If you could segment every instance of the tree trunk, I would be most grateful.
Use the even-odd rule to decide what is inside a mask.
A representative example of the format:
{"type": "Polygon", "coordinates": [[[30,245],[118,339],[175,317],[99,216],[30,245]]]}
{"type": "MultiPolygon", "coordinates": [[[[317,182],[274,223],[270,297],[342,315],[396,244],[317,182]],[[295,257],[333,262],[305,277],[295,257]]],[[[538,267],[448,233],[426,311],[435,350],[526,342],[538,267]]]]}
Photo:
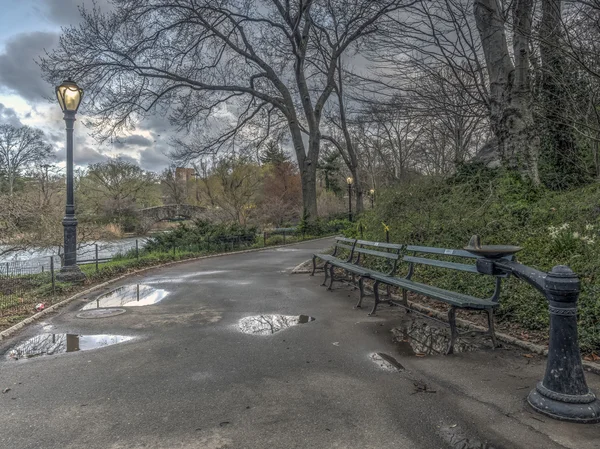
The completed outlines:
{"type": "Polygon", "coordinates": [[[516,65],[511,62],[506,36],[506,23],[500,10],[498,0],[474,0],[474,15],[482,42],[490,84],[490,96],[488,105],[492,130],[498,141],[500,156],[505,167],[525,173],[534,184],[539,184],[538,163],[539,137],[535,131],[532,110],[532,100],[529,61],[529,41],[531,34],[532,0],[516,0],[512,5],[513,23],[513,51],[516,65]]]}
{"type": "Polygon", "coordinates": [[[576,144],[569,112],[569,102],[564,90],[569,89],[565,75],[565,59],[561,51],[562,39],[561,0],[542,0],[542,19],[540,23],[540,53],[542,65],[542,84],[541,89],[545,120],[545,142],[543,154],[549,168],[548,172],[544,179],[550,187],[562,188],[577,184],[585,179],[585,174],[580,167],[576,144]]]}
{"type": "Polygon", "coordinates": [[[538,164],[540,141],[539,135],[535,127],[532,110],[533,101],[531,88],[530,65],[530,45],[533,4],[533,0],[516,0],[513,4],[513,50],[515,61],[515,68],[510,106],[506,117],[510,140],[509,146],[512,157],[515,161],[519,170],[526,169],[532,182],[536,185],[540,184],[538,169],[538,164]]]}
{"type": "Polygon", "coordinates": [[[302,137],[302,133],[295,117],[293,115],[288,122],[300,172],[302,192],[303,210],[303,218],[308,221],[312,221],[316,220],[318,216],[317,211],[316,174],[320,141],[320,137],[317,132],[312,131],[309,137],[309,152],[307,156],[305,147],[302,137]]]}

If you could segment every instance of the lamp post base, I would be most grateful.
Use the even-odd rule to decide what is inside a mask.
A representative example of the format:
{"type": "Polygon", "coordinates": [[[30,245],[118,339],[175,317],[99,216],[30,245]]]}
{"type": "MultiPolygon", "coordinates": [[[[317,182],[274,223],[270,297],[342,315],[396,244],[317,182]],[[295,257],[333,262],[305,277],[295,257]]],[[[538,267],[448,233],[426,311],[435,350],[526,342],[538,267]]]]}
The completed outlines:
{"type": "Polygon", "coordinates": [[[596,423],[600,422],[600,401],[590,392],[586,395],[568,395],[554,392],[547,389],[540,383],[535,389],[530,392],[527,399],[528,403],[538,412],[551,417],[555,419],[579,423],[596,423]]]}
{"type": "Polygon", "coordinates": [[[80,270],[79,266],[74,265],[72,266],[63,266],[60,271],[56,276],[56,279],[61,282],[82,283],[86,278],[85,274],[80,270]]]}

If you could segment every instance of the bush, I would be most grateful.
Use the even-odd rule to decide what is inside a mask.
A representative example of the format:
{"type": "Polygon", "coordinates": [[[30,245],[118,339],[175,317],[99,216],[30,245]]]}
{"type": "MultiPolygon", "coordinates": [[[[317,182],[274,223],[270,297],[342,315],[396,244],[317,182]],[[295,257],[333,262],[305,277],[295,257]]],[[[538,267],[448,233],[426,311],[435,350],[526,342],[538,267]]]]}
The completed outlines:
{"type": "Polygon", "coordinates": [[[257,229],[254,227],[244,227],[237,224],[214,224],[207,221],[199,220],[192,225],[182,224],[171,232],[163,233],[149,239],[144,249],[145,252],[162,251],[167,251],[174,247],[183,247],[198,248],[212,244],[221,244],[232,241],[238,241],[250,245],[255,244],[257,229]]]}

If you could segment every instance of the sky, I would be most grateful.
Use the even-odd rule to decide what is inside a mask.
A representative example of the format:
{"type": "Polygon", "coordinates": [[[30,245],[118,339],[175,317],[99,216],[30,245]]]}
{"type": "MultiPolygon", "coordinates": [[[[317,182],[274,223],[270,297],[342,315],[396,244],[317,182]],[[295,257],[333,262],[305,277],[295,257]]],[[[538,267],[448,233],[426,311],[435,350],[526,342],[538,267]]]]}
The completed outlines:
{"type": "MultiPolygon", "coordinates": [[[[65,133],[62,113],[55,97],[54,88],[43,80],[36,61],[43,53],[57,44],[62,27],[76,25],[80,19],[78,5],[92,6],[92,0],[0,0],[0,87],[0,124],[27,125],[41,129],[56,152],[56,163],[64,166],[65,154],[65,133]]],[[[80,120],[75,123],[74,160],[76,166],[82,167],[118,156],[140,165],[143,169],[157,172],[161,171],[171,163],[166,155],[170,149],[168,141],[173,132],[166,117],[152,117],[133,131],[110,143],[100,144],[93,139],[80,120]]],[[[106,7],[108,0],[95,0],[101,9],[106,7]]]]}

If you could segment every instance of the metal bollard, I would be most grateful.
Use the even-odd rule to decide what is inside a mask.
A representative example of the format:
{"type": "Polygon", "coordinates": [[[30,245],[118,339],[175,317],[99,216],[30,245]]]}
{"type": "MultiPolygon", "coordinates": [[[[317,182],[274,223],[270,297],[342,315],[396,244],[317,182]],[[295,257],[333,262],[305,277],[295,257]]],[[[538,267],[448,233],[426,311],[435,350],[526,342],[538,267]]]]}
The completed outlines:
{"type": "Polygon", "coordinates": [[[561,420],[582,423],[600,423],[600,401],[588,387],[585,378],[578,344],[577,325],[577,302],[580,291],[580,282],[578,277],[568,266],[556,265],[548,274],[507,259],[485,257],[486,248],[494,248],[498,255],[503,247],[481,246],[477,248],[466,248],[471,252],[484,256],[476,262],[478,272],[495,275],[509,273],[522,280],[526,281],[542,293],[549,303],[550,323],[550,334],[547,364],[544,378],[528,395],[527,401],[536,411],[553,418],[561,420]]]}

